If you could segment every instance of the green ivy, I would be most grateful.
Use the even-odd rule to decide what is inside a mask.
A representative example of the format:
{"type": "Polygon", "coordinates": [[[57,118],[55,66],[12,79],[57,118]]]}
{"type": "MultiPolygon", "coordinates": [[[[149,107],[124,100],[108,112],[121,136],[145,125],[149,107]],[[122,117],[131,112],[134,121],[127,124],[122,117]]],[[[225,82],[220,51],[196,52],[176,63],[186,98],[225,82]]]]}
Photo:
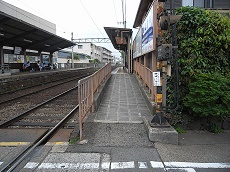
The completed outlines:
{"type": "Polygon", "coordinates": [[[183,15],[177,25],[178,53],[179,73],[180,100],[181,112],[193,115],[206,116],[230,115],[230,110],[229,106],[230,104],[230,76],[229,78],[230,70],[230,18],[214,11],[202,9],[194,7],[181,7],[176,10],[176,14],[183,15]]]}

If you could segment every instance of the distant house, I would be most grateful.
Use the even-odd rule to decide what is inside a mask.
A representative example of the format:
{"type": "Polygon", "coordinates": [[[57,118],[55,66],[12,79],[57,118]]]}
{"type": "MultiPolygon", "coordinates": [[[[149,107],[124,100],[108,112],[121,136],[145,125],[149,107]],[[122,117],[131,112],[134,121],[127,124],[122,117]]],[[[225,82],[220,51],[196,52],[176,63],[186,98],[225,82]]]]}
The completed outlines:
{"type": "Polygon", "coordinates": [[[74,52],[76,52],[86,54],[90,57],[91,60],[97,59],[98,60],[102,63],[106,63],[114,61],[113,60],[112,52],[104,47],[98,46],[90,42],[80,42],[82,43],[78,43],[78,45],[74,47],[74,52]]]}

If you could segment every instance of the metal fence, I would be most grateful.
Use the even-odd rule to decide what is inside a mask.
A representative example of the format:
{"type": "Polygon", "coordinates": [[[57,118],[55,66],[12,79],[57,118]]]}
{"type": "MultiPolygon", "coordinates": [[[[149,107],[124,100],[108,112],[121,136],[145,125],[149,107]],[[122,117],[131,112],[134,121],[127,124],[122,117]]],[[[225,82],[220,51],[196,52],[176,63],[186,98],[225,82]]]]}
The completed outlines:
{"type": "Polygon", "coordinates": [[[140,63],[136,61],[134,61],[134,71],[140,78],[141,80],[142,78],[143,84],[143,85],[148,87],[149,91],[151,94],[151,99],[154,100],[155,98],[154,92],[153,79],[153,75],[151,70],[140,63]]]}
{"type": "Polygon", "coordinates": [[[80,136],[80,140],[82,140],[82,127],[83,121],[87,114],[90,110],[93,112],[94,112],[94,94],[99,88],[104,81],[108,79],[111,75],[111,63],[109,63],[103,67],[93,74],[89,76],[78,81],[78,91],[79,109],[79,122],[80,136]]]}
{"type": "Polygon", "coordinates": [[[5,73],[6,71],[9,72],[10,70],[10,65],[8,64],[2,64],[4,65],[0,65],[0,67],[1,73],[5,73]]]}

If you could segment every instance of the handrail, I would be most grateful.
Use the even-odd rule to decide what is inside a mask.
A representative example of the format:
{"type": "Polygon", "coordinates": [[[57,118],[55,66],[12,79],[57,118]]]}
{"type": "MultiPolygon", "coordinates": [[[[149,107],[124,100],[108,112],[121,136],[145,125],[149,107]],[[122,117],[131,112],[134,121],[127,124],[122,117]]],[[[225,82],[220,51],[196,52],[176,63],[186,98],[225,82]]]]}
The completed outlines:
{"type": "Polygon", "coordinates": [[[103,67],[93,74],[89,76],[78,81],[78,91],[79,109],[79,122],[80,136],[80,140],[82,140],[82,125],[83,121],[90,109],[92,109],[92,112],[94,112],[94,94],[99,88],[102,83],[111,76],[111,63],[109,63],[103,67]]]}
{"type": "Polygon", "coordinates": [[[8,64],[2,64],[4,65],[0,65],[0,69],[3,73],[4,71],[5,70],[9,71],[10,67],[10,65],[8,64]]]}
{"type": "Polygon", "coordinates": [[[143,83],[143,85],[147,86],[148,87],[151,94],[151,99],[154,100],[156,96],[155,96],[154,92],[153,79],[152,71],[151,70],[140,63],[136,61],[134,61],[134,72],[142,79],[143,83]]]}

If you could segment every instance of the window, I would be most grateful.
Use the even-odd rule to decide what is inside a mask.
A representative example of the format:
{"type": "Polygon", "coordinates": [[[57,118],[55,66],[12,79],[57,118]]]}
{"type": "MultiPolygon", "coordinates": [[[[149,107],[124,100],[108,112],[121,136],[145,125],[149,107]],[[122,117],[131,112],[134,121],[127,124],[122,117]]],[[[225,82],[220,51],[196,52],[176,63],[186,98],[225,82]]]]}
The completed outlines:
{"type": "Polygon", "coordinates": [[[207,8],[211,8],[213,3],[211,2],[214,0],[182,0],[182,6],[191,6],[205,8],[206,7],[207,8]]]}
{"type": "Polygon", "coordinates": [[[182,0],[182,6],[193,6],[193,0],[182,0]]]}
{"type": "Polygon", "coordinates": [[[78,49],[83,49],[83,45],[78,45],[78,49]]]}
{"type": "Polygon", "coordinates": [[[194,7],[199,7],[204,8],[204,0],[194,0],[194,7]]]}

